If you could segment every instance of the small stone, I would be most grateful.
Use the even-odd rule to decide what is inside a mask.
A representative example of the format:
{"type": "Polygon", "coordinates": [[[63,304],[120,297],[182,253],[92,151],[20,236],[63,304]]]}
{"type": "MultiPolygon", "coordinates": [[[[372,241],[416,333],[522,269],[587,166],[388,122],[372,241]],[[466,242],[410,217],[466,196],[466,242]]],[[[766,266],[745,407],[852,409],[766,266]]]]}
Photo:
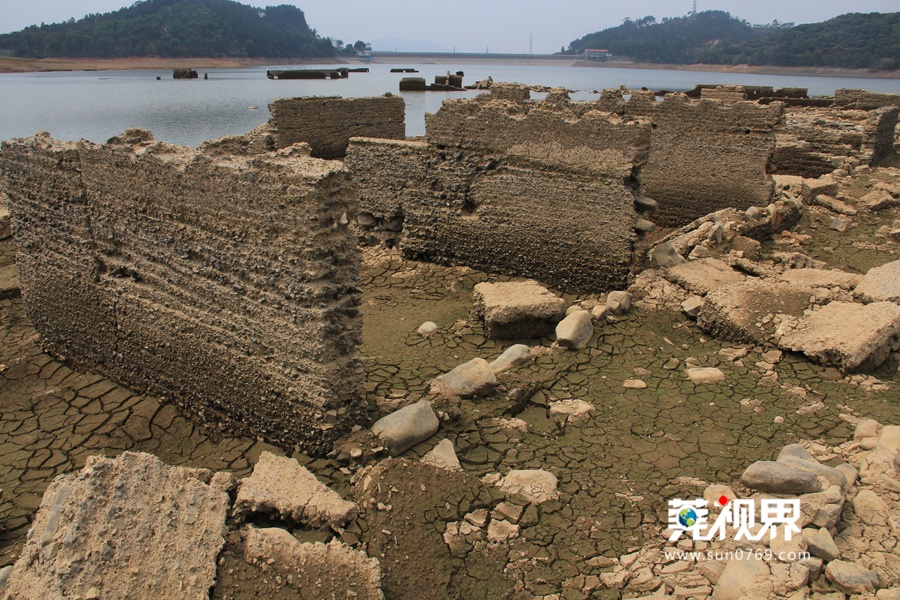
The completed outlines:
{"type": "Polygon", "coordinates": [[[701,296],[692,295],[680,304],[685,315],[695,320],[698,316],[706,301],[701,296]]]}
{"type": "Polygon", "coordinates": [[[492,517],[496,519],[505,519],[512,523],[518,523],[524,511],[524,507],[505,501],[497,505],[492,514],[492,517]]]}
{"type": "Polygon", "coordinates": [[[490,542],[498,543],[506,541],[513,538],[518,537],[519,526],[503,520],[492,519],[488,526],[487,537],[490,542]]]}
{"type": "Polygon", "coordinates": [[[655,231],[657,227],[654,223],[644,218],[638,218],[633,228],[636,233],[640,234],[649,233],[655,231]]]}
{"type": "Polygon", "coordinates": [[[875,572],[864,568],[854,563],[835,559],[827,564],[825,570],[826,578],[835,585],[837,589],[846,594],[864,594],[873,595],[878,582],[878,577],[875,572]]]}
{"type": "Polygon", "coordinates": [[[778,424],[783,424],[785,421],[784,417],[780,416],[777,416],[773,419],[773,423],[778,424]]]}
{"type": "Polygon", "coordinates": [[[690,368],[685,371],[687,376],[694,384],[713,384],[721,382],[725,380],[725,376],[723,372],[717,368],[711,367],[699,367],[695,368],[690,368]]]}
{"type": "Polygon", "coordinates": [[[678,369],[681,363],[680,359],[671,358],[663,365],[663,369],[671,371],[678,369]]]}
{"type": "Polygon", "coordinates": [[[873,437],[877,438],[883,427],[880,423],[872,419],[862,419],[857,425],[855,430],[853,440],[858,441],[867,438],[873,437]]]}
{"type": "Polygon", "coordinates": [[[841,233],[846,232],[848,225],[848,223],[839,217],[835,217],[829,226],[830,229],[837,231],[841,233]]]}
{"type": "Polygon", "coordinates": [[[722,497],[726,499],[726,503],[737,498],[731,487],[724,485],[714,484],[707,486],[703,493],[703,499],[709,502],[713,502],[721,506],[726,505],[721,502],[722,497]]]}
{"type": "Polygon", "coordinates": [[[653,267],[662,268],[670,267],[676,265],[686,262],[684,258],[678,254],[674,247],[667,241],[652,248],[649,253],[650,262],[653,267]]]}
{"type": "Polygon", "coordinates": [[[454,395],[464,398],[468,398],[487,395],[495,389],[498,384],[495,374],[490,365],[483,358],[475,358],[458,366],[448,373],[436,378],[432,385],[432,392],[448,395],[454,395]]]}
{"type": "Polygon", "coordinates": [[[812,555],[820,558],[826,561],[831,561],[840,558],[841,553],[828,530],[825,528],[814,529],[808,528],[802,531],[803,538],[806,542],[807,548],[812,555]]]}
{"type": "Polygon", "coordinates": [[[450,439],[445,439],[440,442],[430,451],[422,457],[421,462],[440,468],[452,471],[463,471],[455,451],[453,443],[450,439]]]}
{"type": "Polygon", "coordinates": [[[636,210],[640,212],[653,212],[658,210],[659,206],[657,201],[653,199],[641,196],[635,196],[634,203],[636,210]]]}
{"type": "Polygon", "coordinates": [[[489,366],[494,373],[498,374],[511,368],[525,363],[531,360],[531,350],[529,346],[522,344],[516,344],[506,349],[498,358],[491,362],[489,366]]]}
{"type": "Polygon", "coordinates": [[[433,322],[429,321],[424,323],[417,329],[417,333],[423,337],[428,338],[432,337],[437,330],[438,330],[438,326],[433,322]]]}
{"type": "Polygon", "coordinates": [[[628,379],[623,382],[623,387],[627,389],[645,389],[649,386],[642,380],[638,379],[628,379]]]}
{"type": "Polygon", "coordinates": [[[557,417],[566,423],[576,421],[589,414],[594,411],[594,406],[587,402],[577,399],[566,399],[560,401],[551,403],[549,407],[549,413],[551,417],[557,417]]]}
{"type": "Polygon", "coordinates": [[[488,511],[485,509],[476,509],[470,513],[465,516],[465,520],[467,521],[476,527],[481,528],[485,526],[488,521],[488,511]]]}

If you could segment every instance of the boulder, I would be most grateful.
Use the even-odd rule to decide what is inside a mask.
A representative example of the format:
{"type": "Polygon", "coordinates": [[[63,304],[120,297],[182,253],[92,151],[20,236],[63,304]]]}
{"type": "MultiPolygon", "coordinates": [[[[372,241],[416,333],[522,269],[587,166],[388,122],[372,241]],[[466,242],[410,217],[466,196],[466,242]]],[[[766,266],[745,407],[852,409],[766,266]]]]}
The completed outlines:
{"type": "Polygon", "coordinates": [[[833,560],[826,565],[825,574],[828,581],[832,582],[837,589],[846,594],[865,594],[870,597],[874,595],[875,589],[878,584],[878,577],[875,572],[864,568],[855,563],[841,560],[833,560]]]}
{"type": "Polygon", "coordinates": [[[574,350],[579,350],[585,347],[588,343],[593,335],[593,326],[591,316],[589,312],[585,310],[579,310],[570,314],[557,325],[556,330],[557,343],[563,347],[574,350]]]}
{"type": "Polygon", "coordinates": [[[421,462],[437,467],[453,471],[461,471],[462,468],[455,451],[453,443],[450,439],[445,439],[440,442],[430,451],[423,456],[421,462]]]}
{"type": "Polygon", "coordinates": [[[780,338],[777,345],[784,349],[801,352],[810,358],[825,365],[834,366],[846,372],[876,367],[884,361],[892,351],[900,348],[900,306],[889,302],[878,302],[866,305],[843,302],[831,302],[819,310],[794,320],[785,320],[779,328],[780,338]]]}
{"type": "Polygon", "coordinates": [[[614,315],[620,316],[629,312],[632,305],[632,295],[626,291],[612,291],[607,296],[606,305],[614,315]]]}
{"type": "Polygon", "coordinates": [[[542,470],[512,470],[504,477],[499,480],[496,485],[507,496],[516,495],[534,504],[538,504],[558,498],[558,480],[552,473],[542,470]]]}
{"type": "Polygon", "coordinates": [[[492,339],[514,339],[539,338],[551,334],[556,324],[565,316],[566,302],[533,280],[521,282],[479,283],[474,287],[475,310],[484,321],[487,336],[492,339]]]}
{"type": "Polygon", "coordinates": [[[285,530],[276,528],[257,528],[248,526],[242,532],[245,560],[249,563],[267,565],[279,578],[284,588],[296,590],[296,598],[355,598],[359,600],[380,600],[384,597],[381,590],[381,569],[377,560],[336,540],[327,543],[302,543],[285,530]]]}
{"type": "Polygon", "coordinates": [[[458,366],[451,371],[436,378],[431,391],[467,398],[488,395],[498,384],[495,373],[487,361],[481,358],[476,358],[458,366]]]}
{"type": "Polygon", "coordinates": [[[702,258],[666,268],[665,275],[668,280],[679,285],[694,294],[703,296],[713,290],[717,290],[728,284],[739,283],[746,280],[746,276],[733,269],[727,264],[717,259],[711,258],[702,258]]]}
{"type": "Polygon", "coordinates": [[[251,476],[240,481],[234,507],[234,514],[245,520],[253,513],[280,519],[314,528],[320,528],[324,526],[342,527],[357,516],[358,509],[355,503],[343,500],[338,494],[319,481],[312,473],[294,459],[275,455],[264,450],[255,466],[251,476]]]}
{"type": "Polygon", "coordinates": [[[888,301],[893,302],[900,302],[900,259],[869,270],[854,289],[855,295],[868,302],[888,301]]]}
{"type": "Polygon", "coordinates": [[[821,491],[822,486],[818,478],[813,474],[782,463],[767,461],[757,461],[749,466],[744,472],[741,478],[742,484],[752,489],[760,491],[778,494],[802,494],[821,491]]]}
{"type": "Polygon", "coordinates": [[[523,364],[531,360],[531,350],[529,346],[522,344],[516,344],[508,348],[496,359],[489,364],[492,371],[496,374],[500,373],[521,364],[523,364]]]}
{"type": "Polygon", "coordinates": [[[117,458],[89,457],[82,471],[57,477],[47,488],[24,547],[9,576],[7,591],[10,598],[131,598],[141,600],[155,600],[177,590],[177,596],[183,598],[205,598],[216,581],[217,557],[224,544],[229,497],[226,492],[207,483],[211,477],[210,471],[169,466],[150,454],[126,452],[117,458]]]}
{"type": "Polygon", "coordinates": [[[439,421],[430,403],[426,400],[421,400],[382,418],[373,425],[372,432],[380,438],[387,447],[389,452],[393,456],[397,456],[419,443],[426,440],[436,433],[439,428],[439,421]]]}

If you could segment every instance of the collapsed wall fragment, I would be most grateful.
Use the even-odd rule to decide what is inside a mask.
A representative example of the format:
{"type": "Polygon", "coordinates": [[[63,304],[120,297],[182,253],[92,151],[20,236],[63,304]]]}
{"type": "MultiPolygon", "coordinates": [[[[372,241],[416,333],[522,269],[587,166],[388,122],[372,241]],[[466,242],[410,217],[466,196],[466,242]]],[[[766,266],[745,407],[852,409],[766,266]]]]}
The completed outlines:
{"type": "Polygon", "coordinates": [[[634,200],[640,189],[639,170],[647,156],[651,128],[645,120],[611,115],[592,103],[571,102],[563,91],[552,92],[545,101],[531,101],[526,86],[497,84],[490,93],[472,99],[446,101],[439,113],[427,116],[427,141],[398,141],[357,137],[351,143],[345,160],[360,191],[359,224],[367,234],[378,230],[393,233],[406,257],[447,264],[462,264],[490,272],[531,277],[564,289],[600,290],[621,287],[627,280],[638,218],[634,200]]]}
{"type": "Polygon", "coordinates": [[[288,448],[298,444],[311,452],[327,452],[332,441],[365,418],[362,366],[355,351],[361,336],[358,279],[360,256],[347,222],[356,209],[356,199],[343,166],[311,158],[298,147],[256,156],[222,156],[154,142],[147,132],[131,131],[105,145],[57,142],[46,134],[3,143],[0,162],[19,247],[17,265],[27,312],[50,352],[81,367],[96,370],[130,387],[171,399],[209,423],[253,432],[288,448]]]}

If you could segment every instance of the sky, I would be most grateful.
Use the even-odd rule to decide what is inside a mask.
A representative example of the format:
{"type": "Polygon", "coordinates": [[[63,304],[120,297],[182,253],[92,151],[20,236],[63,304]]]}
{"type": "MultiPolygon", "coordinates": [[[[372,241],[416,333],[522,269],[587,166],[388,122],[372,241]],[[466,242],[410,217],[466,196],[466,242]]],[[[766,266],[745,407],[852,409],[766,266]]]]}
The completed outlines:
{"type": "MultiPolygon", "coordinates": [[[[624,2],[592,0],[382,0],[242,0],[243,4],[258,6],[293,3],[305,12],[308,23],[321,35],[351,43],[360,40],[374,43],[377,50],[437,51],[519,53],[550,53],[589,33],[618,25],[626,18],[639,18],[650,15],[657,18],[682,16],[691,11],[693,0],[631,0],[624,2]]],[[[804,23],[823,21],[848,12],[900,12],[899,0],[756,0],[752,3],[745,0],[697,0],[697,10],[723,10],[757,25],[774,21],[804,23]]],[[[132,3],[120,0],[0,0],[0,33],[20,30],[28,25],[78,19],[89,13],[113,11],[132,3]]]]}

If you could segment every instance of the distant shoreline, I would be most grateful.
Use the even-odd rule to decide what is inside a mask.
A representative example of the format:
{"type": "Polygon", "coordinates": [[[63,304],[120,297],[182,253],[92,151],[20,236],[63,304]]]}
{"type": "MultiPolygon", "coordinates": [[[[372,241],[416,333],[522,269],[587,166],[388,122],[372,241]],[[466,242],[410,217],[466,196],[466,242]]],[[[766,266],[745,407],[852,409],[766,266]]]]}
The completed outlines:
{"type": "MultiPolygon", "coordinates": [[[[593,62],[577,60],[571,57],[555,55],[510,55],[431,53],[380,53],[373,59],[372,64],[505,64],[527,66],[548,65],[593,68],[645,69],[771,75],[900,79],[900,70],[875,72],[861,69],[845,69],[810,67],[695,65],[656,64],[621,61],[593,62]]],[[[323,64],[366,64],[363,60],[353,57],[337,57],[330,59],[308,58],[185,58],[137,57],[104,59],[80,58],[27,59],[0,57],[0,74],[5,73],[112,70],[167,70],[179,67],[188,67],[196,70],[261,66],[280,64],[312,65],[323,64]]]]}

